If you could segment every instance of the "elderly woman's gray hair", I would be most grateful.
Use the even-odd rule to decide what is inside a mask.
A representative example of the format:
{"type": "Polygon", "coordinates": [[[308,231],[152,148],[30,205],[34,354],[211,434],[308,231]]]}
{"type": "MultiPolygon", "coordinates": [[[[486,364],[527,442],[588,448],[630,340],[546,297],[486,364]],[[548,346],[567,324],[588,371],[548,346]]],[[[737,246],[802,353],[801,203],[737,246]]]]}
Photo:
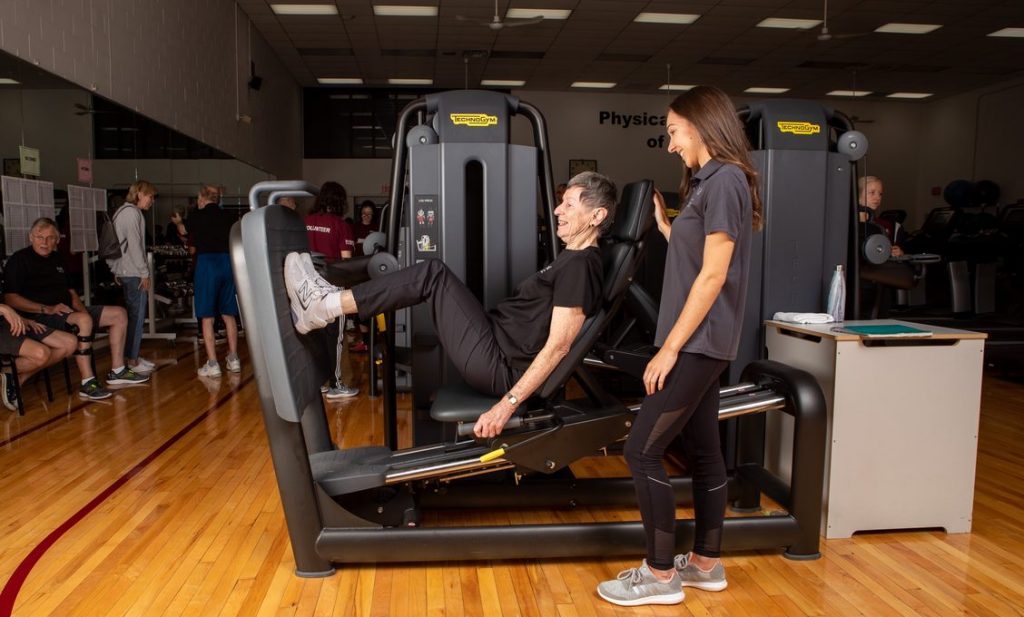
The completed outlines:
{"type": "Polygon", "coordinates": [[[612,225],[616,213],[617,199],[617,188],[614,182],[605,176],[596,172],[586,171],[575,175],[568,183],[567,188],[581,187],[580,200],[591,208],[605,208],[608,213],[600,227],[600,231],[603,235],[612,225]]]}

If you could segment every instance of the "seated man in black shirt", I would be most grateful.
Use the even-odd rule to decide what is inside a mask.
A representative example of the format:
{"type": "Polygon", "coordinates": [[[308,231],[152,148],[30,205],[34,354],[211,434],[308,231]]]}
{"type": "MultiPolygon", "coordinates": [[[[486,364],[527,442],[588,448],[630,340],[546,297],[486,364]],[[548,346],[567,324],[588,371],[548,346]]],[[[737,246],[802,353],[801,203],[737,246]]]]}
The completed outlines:
{"type": "Polygon", "coordinates": [[[603,286],[603,270],[598,238],[613,222],[616,204],[616,187],[610,180],[594,172],[583,172],[572,179],[555,214],[558,220],[557,235],[567,245],[552,264],[522,282],[512,295],[487,314],[472,293],[440,260],[431,259],[342,291],[318,277],[308,254],[289,253],[285,262],[285,281],[296,328],[302,334],[321,327],[343,315],[356,314],[363,320],[385,311],[425,302],[430,305],[435,327],[446,353],[471,387],[502,398],[478,420],[473,431],[482,438],[498,435],[519,404],[539,388],[570,349],[586,318],[598,310],[603,286]]]}
{"type": "Polygon", "coordinates": [[[107,384],[129,384],[146,382],[150,377],[137,374],[124,364],[123,354],[128,316],[124,308],[113,306],[85,306],[67,278],[61,256],[55,251],[59,237],[56,225],[50,218],[40,218],[33,223],[29,233],[30,245],[14,253],[7,261],[4,284],[4,302],[30,319],[55,330],[70,330],[73,325],[78,333],[78,348],[75,352],[77,364],[82,378],[79,396],[95,400],[109,398],[112,394],[94,376],[89,357],[92,353],[92,343],[96,326],[109,328],[109,341],[113,368],[107,375],[107,384]]]}
{"type": "MultiPolygon", "coordinates": [[[[24,319],[13,309],[5,304],[0,304],[0,353],[13,357],[17,371],[18,383],[24,383],[32,374],[65,358],[74,351],[76,344],[75,337],[69,333],[55,331],[36,322],[24,319]]],[[[18,410],[17,389],[13,376],[0,372],[0,399],[5,407],[13,411],[18,410]]]]}

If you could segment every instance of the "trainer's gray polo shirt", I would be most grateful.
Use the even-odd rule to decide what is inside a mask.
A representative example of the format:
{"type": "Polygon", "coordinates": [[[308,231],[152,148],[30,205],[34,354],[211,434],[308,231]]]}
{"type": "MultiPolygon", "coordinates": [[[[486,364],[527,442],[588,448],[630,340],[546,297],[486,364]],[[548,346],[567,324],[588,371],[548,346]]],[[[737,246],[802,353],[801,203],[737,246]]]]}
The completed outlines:
{"type": "Polygon", "coordinates": [[[691,179],[691,186],[686,204],[674,221],[668,248],[655,345],[662,346],[679,316],[692,286],[702,266],[705,237],[716,232],[725,232],[736,242],[725,283],[706,317],[683,347],[682,351],[701,354],[717,359],[730,360],[735,359],[738,347],[748,281],[752,227],[752,206],[749,184],[741,169],[732,164],[710,160],[691,179]]]}

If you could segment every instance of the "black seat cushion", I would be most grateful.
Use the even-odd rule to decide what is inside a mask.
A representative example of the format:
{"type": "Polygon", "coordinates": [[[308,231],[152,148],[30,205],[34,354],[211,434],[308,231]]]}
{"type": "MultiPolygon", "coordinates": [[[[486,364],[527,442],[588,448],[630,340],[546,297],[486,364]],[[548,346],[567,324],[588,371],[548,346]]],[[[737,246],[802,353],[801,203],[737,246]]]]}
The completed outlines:
{"type": "Polygon", "coordinates": [[[497,398],[492,395],[482,394],[463,383],[442,386],[437,392],[430,413],[432,419],[443,422],[465,422],[474,421],[487,411],[497,402],[497,398]]]}

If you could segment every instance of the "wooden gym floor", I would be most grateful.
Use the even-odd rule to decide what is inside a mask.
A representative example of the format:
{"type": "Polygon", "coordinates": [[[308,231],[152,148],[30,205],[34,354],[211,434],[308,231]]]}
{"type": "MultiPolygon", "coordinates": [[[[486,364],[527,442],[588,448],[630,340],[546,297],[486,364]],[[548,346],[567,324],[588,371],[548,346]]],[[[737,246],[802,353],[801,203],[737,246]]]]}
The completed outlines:
{"type": "MultiPolygon", "coordinates": [[[[1023,615],[1024,607],[1024,386],[987,375],[984,385],[973,534],[956,535],[935,531],[866,534],[823,543],[822,560],[790,562],[775,551],[725,555],[730,587],[720,594],[689,590],[683,606],[627,609],[606,604],[594,593],[596,583],[638,563],[639,559],[474,562],[343,567],[332,578],[297,579],[259,409],[255,384],[243,349],[243,373],[209,381],[195,377],[199,359],[191,344],[146,343],[143,354],[160,364],[150,384],[119,389],[110,401],[88,403],[64,392],[63,376],[54,370],[56,401],[47,404],[41,383],[25,387],[26,417],[0,410],[0,616],[85,615],[609,615],[1023,615]]],[[[362,396],[328,406],[332,430],[345,446],[382,442],[378,402],[362,396]]],[[[637,520],[633,508],[542,512],[493,511],[452,516],[479,525],[537,521],[637,520]]],[[[580,473],[625,474],[621,458],[592,459],[575,466],[580,473]]],[[[354,384],[365,391],[364,355],[352,355],[354,384]]],[[[98,367],[105,372],[110,359],[101,353],[98,367]]]]}

